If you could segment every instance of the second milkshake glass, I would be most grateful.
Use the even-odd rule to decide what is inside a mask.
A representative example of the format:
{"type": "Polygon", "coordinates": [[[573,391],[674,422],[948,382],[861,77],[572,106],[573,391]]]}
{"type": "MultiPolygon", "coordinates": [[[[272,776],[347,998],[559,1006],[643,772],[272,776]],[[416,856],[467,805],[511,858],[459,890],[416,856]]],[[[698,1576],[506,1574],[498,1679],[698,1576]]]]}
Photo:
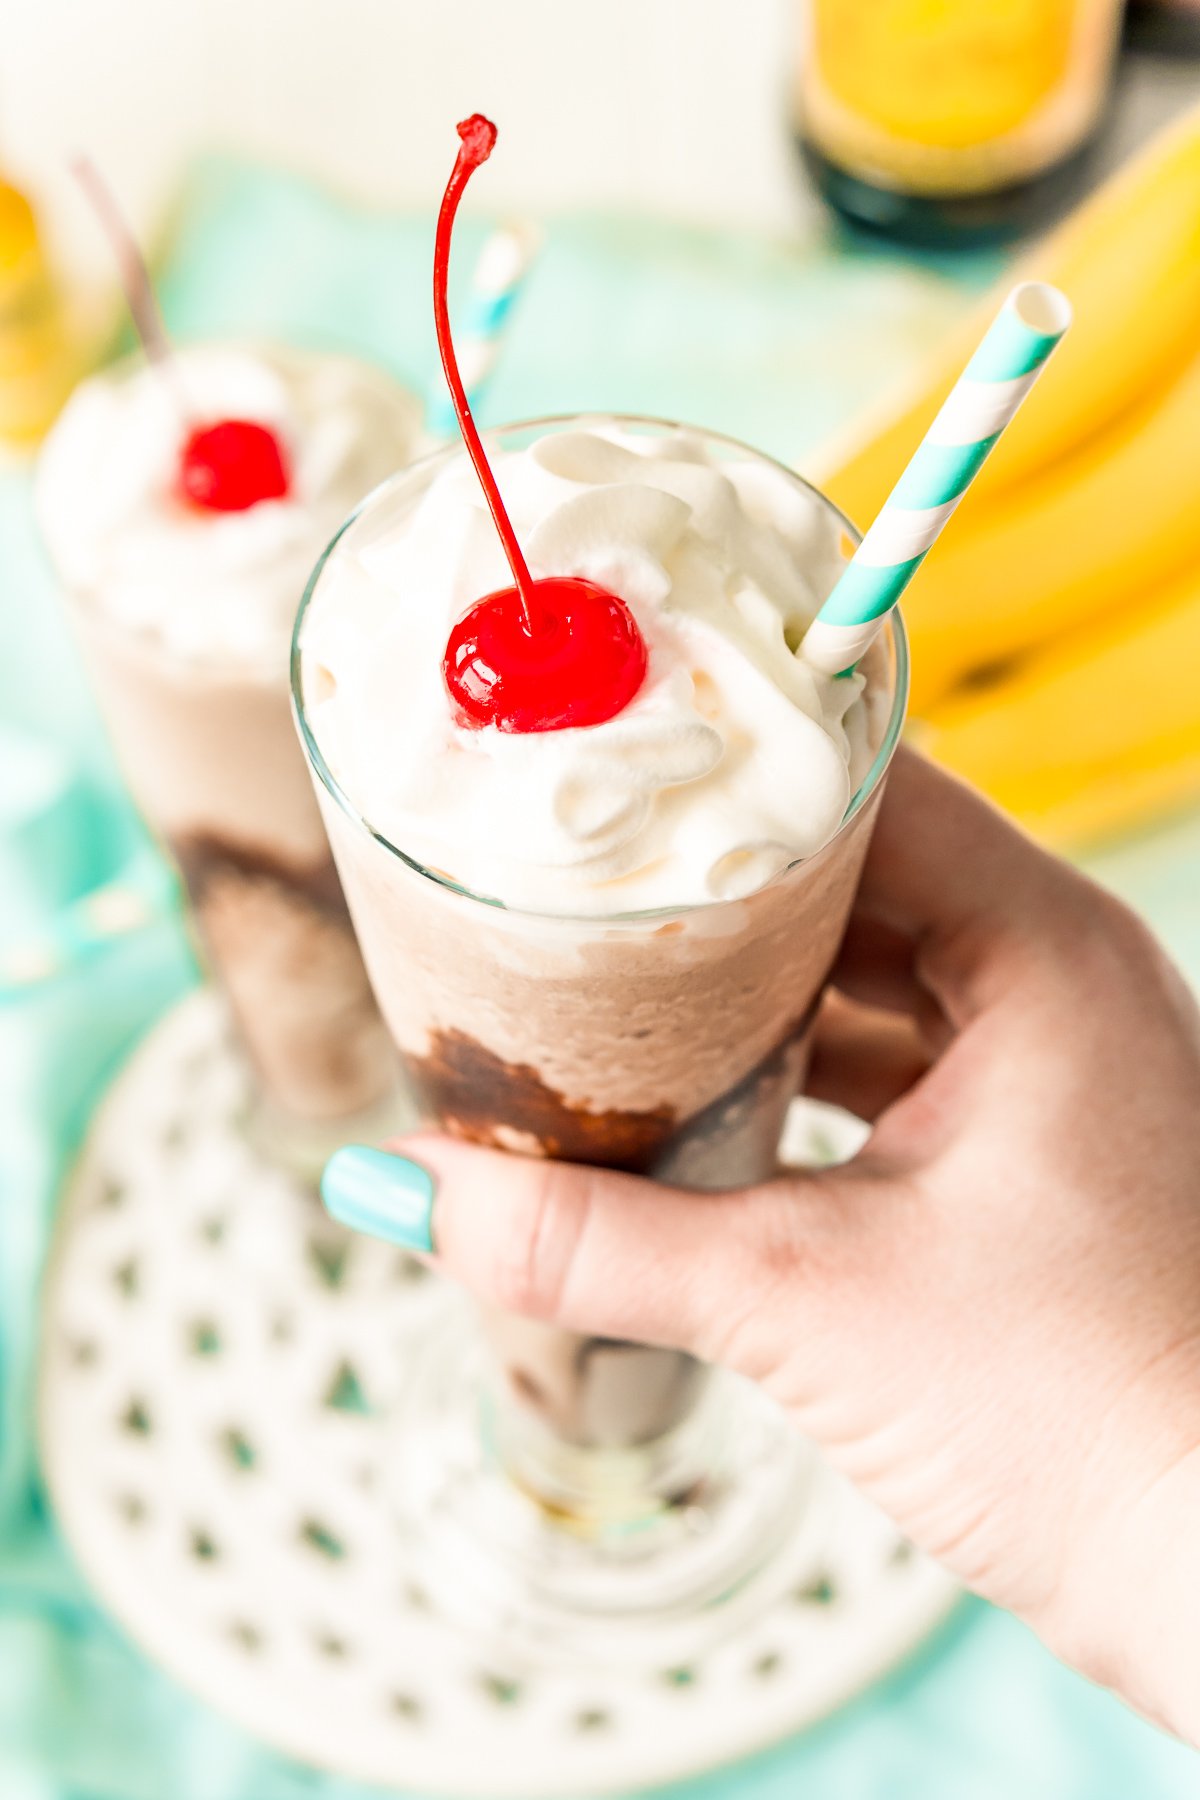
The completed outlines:
{"type": "MultiPolygon", "coordinates": [[[[869,655],[871,766],[832,841],[748,897],[686,908],[573,918],[515,910],[422,866],[374,830],[328,769],[310,717],[322,675],[304,659],[304,623],[328,559],[369,533],[382,513],[397,530],[445,463],[446,452],[403,471],[370,496],[330,546],[311,580],[297,620],[291,669],[297,722],[370,978],[424,1115],[443,1129],[502,1148],[645,1173],[698,1191],[739,1187],[774,1174],[784,1117],[806,1071],[813,1018],[844,930],[888,765],[903,723],[908,653],[898,619],[869,655]]],[[[472,1495],[462,1470],[426,1487],[430,1506],[455,1515],[466,1560],[505,1562],[506,1579],[491,1582],[512,1615],[695,1615],[747,1585],[791,1530],[804,1493],[800,1440],[772,1420],[763,1470],[762,1400],[676,1351],[610,1342],[494,1312],[485,1321],[491,1367],[483,1380],[483,1432],[491,1458],[472,1495]],[[510,1505],[494,1472],[497,1461],[526,1499],[510,1505]],[[756,1474],[739,1424],[755,1412],[756,1474]]],[[[812,496],[798,476],[732,440],[700,434],[712,459],[759,462],[812,496]]],[[[499,450],[586,423],[573,417],[522,424],[489,436],[499,450]]],[[[662,420],[606,419],[631,435],[662,436],[678,428],[662,420]]],[[[840,525],[847,557],[857,538],[831,504],[815,496],[840,525]]]]}
{"type": "Polygon", "coordinates": [[[310,485],[277,503],[225,511],[199,507],[176,491],[175,438],[186,433],[170,395],[164,431],[162,377],[138,354],[90,379],[68,407],[46,443],[37,484],[44,539],[62,585],[105,722],[131,795],[181,871],[204,961],[224,990],[256,1077],[248,1125],[258,1149],[307,1180],[346,1135],[386,1129],[399,1115],[394,1058],[361,961],[309,779],[291,724],[286,651],[290,598],[345,505],[414,447],[420,419],[416,400],[381,373],[350,358],[284,347],[197,344],[174,351],[173,366],[197,418],[219,417],[231,379],[278,406],[293,437],[289,454],[310,485]],[[244,618],[230,627],[230,607],[213,623],[204,582],[212,593],[240,595],[244,618]],[[112,428],[114,442],[97,441],[97,418],[112,428]]]}

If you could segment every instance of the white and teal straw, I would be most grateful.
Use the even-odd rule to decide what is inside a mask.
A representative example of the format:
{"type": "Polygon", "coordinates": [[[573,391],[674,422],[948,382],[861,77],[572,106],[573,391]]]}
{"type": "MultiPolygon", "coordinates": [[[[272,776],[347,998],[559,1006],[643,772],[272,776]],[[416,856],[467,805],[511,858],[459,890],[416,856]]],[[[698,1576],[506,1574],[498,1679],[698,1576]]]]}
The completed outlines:
{"type": "MultiPolygon", "coordinates": [[[[478,404],[497,361],[510,316],[541,242],[541,232],[529,221],[518,221],[496,228],[486,240],[472,274],[461,327],[456,334],[457,354],[466,391],[473,410],[478,404]]],[[[457,422],[448,390],[439,370],[428,400],[426,422],[428,432],[435,438],[454,438],[457,434],[457,422]]]]}
{"type": "Polygon", "coordinates": [[[1071,305],[1059,290],[1045,283],[1024,282],[1012,290],[879,513],[802,640],[801,655],[812,667],[830,674],[848,673],[866,651],[1032,386],[1070,323],[1071,305]]]}

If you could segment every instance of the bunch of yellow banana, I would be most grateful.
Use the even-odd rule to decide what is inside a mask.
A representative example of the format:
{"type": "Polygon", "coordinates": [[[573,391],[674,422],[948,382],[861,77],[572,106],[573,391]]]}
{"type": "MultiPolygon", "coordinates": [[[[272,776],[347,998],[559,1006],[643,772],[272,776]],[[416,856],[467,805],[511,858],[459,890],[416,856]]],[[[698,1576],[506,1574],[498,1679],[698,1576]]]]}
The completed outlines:
{"type": "MultiPolygon", "coordinates": [[[[1021,274],[1055,282],[1074,303],[1075,324],[909,590],[903,609],[913,640],[915,713],[927,723],[923,735],[940,758],[984,787],[1052,842],[1073,845],[1200,794],[1200,112],[1198,108],[1159,136],[1024,262],[1021,274]]],[[[991,298],[910,396],[848,446],[830,451],[814,477],[860,525],[873,519],[995,309],[991,298]]]]}

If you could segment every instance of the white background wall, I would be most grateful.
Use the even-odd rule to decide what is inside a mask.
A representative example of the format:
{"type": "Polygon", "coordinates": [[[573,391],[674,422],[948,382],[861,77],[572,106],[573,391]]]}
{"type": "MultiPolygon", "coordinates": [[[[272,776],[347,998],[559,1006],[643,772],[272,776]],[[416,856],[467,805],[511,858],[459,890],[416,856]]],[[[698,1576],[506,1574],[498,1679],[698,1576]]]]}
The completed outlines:
{"type": "Polygon", "coordinates": [[[453,121],[473,109],[489,112],[502,129],[501,145],[477,204],[544,211],[580,207],[615,207],[787,229],[805,205],[786,135],[786,106],[801,0],[7,0],[0,64],[0,162],[29,183],[47,207],[55,236],[76,262],[104,263],[97,233],[83,229],[63,161],[75,147],[86,147],[103,166],[141,231],[150,232],[186,156],[197,147],[228,146],[312,170],[362,196],[386,204],[429,204],[441,190],[454,150],[453,121]]]}

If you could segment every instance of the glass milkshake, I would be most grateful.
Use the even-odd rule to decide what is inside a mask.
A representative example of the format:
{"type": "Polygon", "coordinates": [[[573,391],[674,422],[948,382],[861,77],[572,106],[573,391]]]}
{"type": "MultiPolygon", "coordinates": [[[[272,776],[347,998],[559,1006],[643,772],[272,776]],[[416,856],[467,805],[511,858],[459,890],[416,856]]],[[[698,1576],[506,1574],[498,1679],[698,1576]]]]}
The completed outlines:
{"type": "Polygon", "coordinates": [[[107,727],[134,798],[183,871],[203,952],[226,992],[264,1092],[257,1125],[288,1160],[314,1157],[392,1088],[395,1059],[374,1005],[289,714],[287,647],[296,601],[319,549],[362,494],[411,455],[420,429],[417,403],[381,372],[341,356],[212,344],[178,349],[165,370],[138,357],[78,388],[43,449],[35,494],[42,535],[70,601],[107,727]]]}
{"type": "MultiPolygon", "coordinates": [[[[838,679],[810,670],[794,651],[854,545],[845,520],[796,475],[739,444],[660,421],[596,418],[535,422],[488,439],[496,480],[534,576],[576,577],[620,597],[646,646],[642,682],[615,715],[581,728],[521,730],[468,720],[448,687],[442,660],[467,607],[505,583],[505,559],[471,463],[460,451],[415,465],[377,491],[332,544],[312,581],[296,628],[293,675],[299,723],[359,940],[385,1018],[427,1114],[444,1128],[504,1149],[641,1171],[701,1190],[735,1186],[773,1174],[784,1113],[803,1077],[812,1020],[843,931],[904,705],[907,666],[900,627],[882,637],[857,673],[838,679]]],[[[590,1339],[528,1321],[493,1316],[486,1327],[502,1375],[489,1404],[488,1433],[505,1468],[549,1517],[613,1555],[646,1558],[657,1523],[718,1513],[739,1474],[718,1480],[709,1372],[677,1352],[590,1339]]],[[[754,1513],[691,1594],[726,1593],[766,1550],[765,1520],[754,1513]]]]}

